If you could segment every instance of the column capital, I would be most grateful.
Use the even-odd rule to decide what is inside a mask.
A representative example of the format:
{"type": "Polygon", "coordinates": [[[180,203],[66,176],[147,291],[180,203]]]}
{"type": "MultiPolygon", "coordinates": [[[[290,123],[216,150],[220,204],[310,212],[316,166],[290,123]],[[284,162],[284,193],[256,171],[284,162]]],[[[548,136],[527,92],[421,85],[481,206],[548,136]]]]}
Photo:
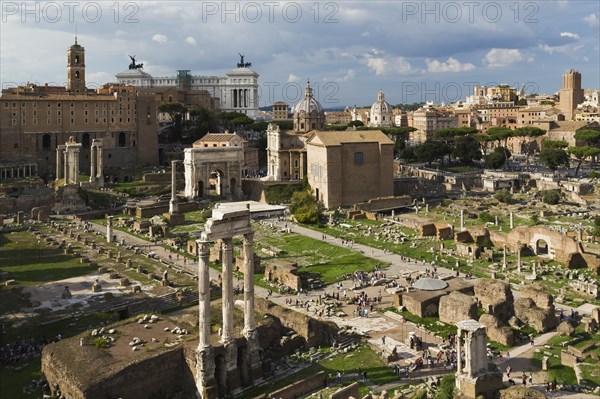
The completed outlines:
{"type": "Polygon", "coordinates": [[[254,239],[254,232],[250,232],[243,235],[243,239],[244,243],[247,243],[252,244],[254,239]]]}

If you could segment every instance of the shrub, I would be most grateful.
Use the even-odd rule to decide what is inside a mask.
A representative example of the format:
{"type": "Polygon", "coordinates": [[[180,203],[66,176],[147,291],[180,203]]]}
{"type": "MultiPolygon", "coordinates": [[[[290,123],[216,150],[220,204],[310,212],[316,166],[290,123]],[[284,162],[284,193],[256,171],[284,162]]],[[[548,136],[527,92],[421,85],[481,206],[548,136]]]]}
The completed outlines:
{"type": "Polygon", "coordinates": [[[560,195],[558,190],[545,190],[541,192],[542,197],[542,201],[547,204],[554,205],[559,203],[560,199],[560,195]]]}
{"type": "Polygon", "coordinates": [[[509,204],[512,200],[512,195],[508,189],[504,188],[497,191],[494,196],[498,201],[509,204]]]}
{"type": "Polygon", "coordinates": [[[479,219],[485,223],[491,223],[495,221],[495,217],[488,213],[489,212],[484,211],[479,214],[479,219]]]}

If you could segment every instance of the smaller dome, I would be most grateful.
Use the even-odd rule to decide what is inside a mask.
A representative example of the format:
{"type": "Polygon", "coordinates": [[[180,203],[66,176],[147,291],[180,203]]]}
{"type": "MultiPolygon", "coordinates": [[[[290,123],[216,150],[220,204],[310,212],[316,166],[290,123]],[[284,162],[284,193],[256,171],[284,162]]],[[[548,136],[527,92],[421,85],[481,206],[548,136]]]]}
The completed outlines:
{"type": "Polygon", "coordinates": [[[385,100],[383,91],[379,91],[377,101],[372,105],[371,110],[371,115],[376,114],[390,113],[392,112],[392,108],[389,103],[385,100]]]}
{"type": "Polygon", "coordinates": [[[295,114],[303,111],[308,114],[315,112],[323,113],[323,109],[320,103],[313,97],[312,93],[312,89],[310,86],[310,82],[308,82],[305,91],[305,95],[303,99],[298,103],[294,107],[292,111],[295,114]]]}
{"type": "Polygon", "coordinates": [[[449,284],[445,281],[440,279],[432,278],[421,278],[413,284],[414,288],[425,291],[433,291],[445,289],[449,284]]]}

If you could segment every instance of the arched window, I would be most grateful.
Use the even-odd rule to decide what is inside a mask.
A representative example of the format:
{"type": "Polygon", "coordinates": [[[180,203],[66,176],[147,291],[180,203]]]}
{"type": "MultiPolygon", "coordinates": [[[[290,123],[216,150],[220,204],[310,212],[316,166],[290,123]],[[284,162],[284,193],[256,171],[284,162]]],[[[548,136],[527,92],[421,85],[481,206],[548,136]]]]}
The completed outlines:
{"type": "Polygon", "coordinates": [[[118,146],[121,147],[125,147],[126,145],[126,135],[124,132],[120,132],[118,138],[118,146]]]}
{"type": "Polygon", "coordinates": [[[75,78],[79,78],[79,71],[75,71],[75,78]]]}

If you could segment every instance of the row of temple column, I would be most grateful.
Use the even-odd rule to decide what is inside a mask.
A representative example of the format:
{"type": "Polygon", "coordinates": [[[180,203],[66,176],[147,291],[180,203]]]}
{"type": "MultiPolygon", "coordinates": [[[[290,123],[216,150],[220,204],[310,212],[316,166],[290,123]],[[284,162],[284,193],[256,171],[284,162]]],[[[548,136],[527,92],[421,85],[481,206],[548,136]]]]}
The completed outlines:
{"type": "MultiPolygon", "coordinates": [[[[223,243],[222,270],[222,316],[223,322],[220,340],[225,349],[225,363],[228,394],[240,388],[240,373],[247,373],[252,380],[260,378],[262,373],[259,355],[259,345],[256,327],[254,308],[254,297],[253,232],[243,234],[244,280],[244,322],[243,335],[246,339],[247,349],[246,353],[248,370],[238,370],[237,364],[238,358],[237,347],[234,334],[233,313],[234,304],[233,283],[233,246],[232,237],[222,239],[223,243]]],[[[199,270],[198,288],[199,292],[199,317],[200,323],[199,342],[197,350],[197,387],[199,395],[203,398],[211,398],[215,396],[215,359],[213,350],[210,340],[210,302],[209,251],[210,242],[205,240],[198,240],[199,270]]],[[[219,392],[220,397],[226,393],[219,392]]]]}
{"type": "Polygon", "coordinates": [[[248,89],[233,89],[233,107],[236,108],[247,108],[248,106],[248,89]]]}
{"type": "MultiPolygon", "coordinates": [[[[82,144],[75,141],[74,137],[71,136],[67,142],[63,145],[58,145],[56,151],[56,180],[64,179],[65,185],[74,184],[79,184],[79,158],[82,144]]],[[[90,183],[104,182],[103,165],[103,143],[101,139],[93,139],[90,151],[90,183]]]]}
{"type": "Polygon", "coordinates": [[[0,165],[0,179],[20,178],[31,177],[36,177],[38,172],[37,171],[37,164],[33,163],[28,164],[10,165],[0,165]]]}

